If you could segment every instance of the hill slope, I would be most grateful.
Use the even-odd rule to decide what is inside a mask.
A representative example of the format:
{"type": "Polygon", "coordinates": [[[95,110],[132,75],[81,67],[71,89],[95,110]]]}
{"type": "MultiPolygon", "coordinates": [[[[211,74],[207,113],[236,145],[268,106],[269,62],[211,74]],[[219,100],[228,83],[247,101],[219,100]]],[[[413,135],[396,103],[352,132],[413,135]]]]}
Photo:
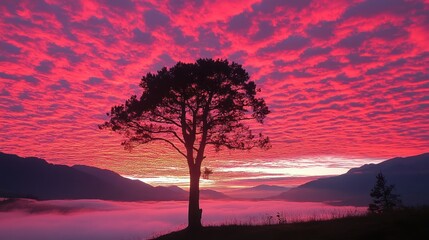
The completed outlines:
{"type": "Polygon", "coordinates": [[[369,194],[375,182],[375,175],[381,171],[385,176],[389,184],[394,184],[396,193],[400,194],[405,205],[420,205],[429,204],[429,165],[429,153],[415,156],[402,158],[395,158],[376,164],[370,164],[351,169],[345,174],[333,177],[324,178],[312,181],[290,190],[279,195],[278,198],[293,201],[323,201],[341,204],[366,205],[371,201],[369,194]]]}
{"type": "Polygon", "coordinates": [[[57,165],[48,163],[43,159],[31,157],[29,158],[22,158],[16,155],[0,153],[0,197],[29,197],[42,200],[55,199],[97,199],[126,201],[149,200],[183,200],[187,199],[187,194],[173,191],[165,187],[155,187],[137,180],[131,180],[123,177],[116,173],[111,171],[88,166],[78,165],[71,167],[63,165],[57,165]]]}
{"type": "Polygon", "coordinates": [[[317,221],[276,225],[255,226],[243,225],[218,226],[206,227],[199,231],[195,232],[190,232],[183,230],[171,233],[155,238],[157,240],[167,240],[184,239],[191,240],[196,239],[215,240],[219,239],[226,240],[257,240],[261,239],[280,240],[286,239],[291,240],[336,239],[334,240],[386,239],[394,240],[411,239],[429,239],[429,221],[427,221],[429,214],[429,208],[417,208],[397,211],[380,215],[371,215],[355,217],[349,217],[324,221],[317,221]]]}

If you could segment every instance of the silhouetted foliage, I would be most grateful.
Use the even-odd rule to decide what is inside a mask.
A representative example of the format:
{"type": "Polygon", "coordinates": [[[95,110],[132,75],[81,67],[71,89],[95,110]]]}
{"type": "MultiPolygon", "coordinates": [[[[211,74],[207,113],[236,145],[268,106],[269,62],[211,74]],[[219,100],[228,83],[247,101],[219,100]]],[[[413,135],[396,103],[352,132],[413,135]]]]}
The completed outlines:
{"type": "Polygon", "coordinates": [[[201,163],[205,157],[204,153],[207,145],[212,145],[217,152],[223,148],[247,150],[257,146],[267,150],[270,146],[269,139],[260,134],[256,135],[243,123],[247,120],[255,120],[261,124],[269,111],[264,100],[256,97],[258,90],[254,82],[249,80],[249,75],[239,64],[225,60],[200,59],[193,63],[185,63],[179,62],[170,69],[163,68],[155,74],[149,73],[143,77],[140,83],[143,93],[140,97],[134,95],[123,104],[112,108],[109,114],[110,120],[100,126],[122,134],[125,138],[122,144],[128,149],[140,144],[144,144],[156,141],[161,141],[170,145],[187,160],[190,174],[190,190],[188,220],[188,228],[199,228],[201,224],[201,211],[199,207],[199,181],[201,174],[201,163]]]}
{"type": "Polygon", "coordinates": [[[394,185],[387,185],[387,182],[383,174],[381,172],[376,175],[376,182],[369,195],[372,197],[372,203],[370,203],[368,208],[369,212],[374,213],[381,213],[390,211],[401,206],[401,202],[398,195],[393,193],[394,185]]]}
{"type": "Polygon", "coordinates": [[[213,170],[209,169],[210,168],[205,167],[202,175],[203,179],[209,179],[210,175],[213,174],[213,170]]]}
{"type": "Polygon", "coordinates": [[[287,222],[287,220],[284,214],[284,213],[277,212],[276,216],[278,221],[278,224],[286,224],[287,222]]]}

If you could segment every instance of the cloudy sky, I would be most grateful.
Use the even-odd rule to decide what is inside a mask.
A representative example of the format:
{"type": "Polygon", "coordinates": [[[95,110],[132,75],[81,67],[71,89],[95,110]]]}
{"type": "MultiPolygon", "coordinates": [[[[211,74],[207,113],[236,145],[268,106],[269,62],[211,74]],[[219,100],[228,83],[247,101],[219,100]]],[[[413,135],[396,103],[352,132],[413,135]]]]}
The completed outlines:
{"type": "Polygon", "coordinates": [[[213,167],[214,173],[212,179],[202,184],[208,186],[232,186],[255,185],[261,182],[276,183],[292,183],[300,176],[340,174],[349,168],[397,156],[408,156],[429,151],[429,27],[429,0],[279,0],[195,1],[174,0],[154,1],[110,0],[90,1],[30,0],[26,1],[2,0],[0,7],[0,151],[26,156],[36,156],[58,164],[85,164],[114,170],[124,175],[142,179],[151,184],[187,184],[187,171],[185,161],[167,146],[155,144],[140,147],[131,152],[125,151],[120,145],[121,137],[113,133],[98,130],[97,125],[107,120],[105,114],[111,107],[122,103],[133,94],[142,94],[138,84],[142,75],[173,65],[178,61],[193,62],[199,58],[222,58],[242,64],[256,83],[272,112],[262,126],[255,126],[271,138],[273,147],[270,151],[254,150],[249,152],[227,151],[216,153],[210,150],[203,166],[213,167]]]}

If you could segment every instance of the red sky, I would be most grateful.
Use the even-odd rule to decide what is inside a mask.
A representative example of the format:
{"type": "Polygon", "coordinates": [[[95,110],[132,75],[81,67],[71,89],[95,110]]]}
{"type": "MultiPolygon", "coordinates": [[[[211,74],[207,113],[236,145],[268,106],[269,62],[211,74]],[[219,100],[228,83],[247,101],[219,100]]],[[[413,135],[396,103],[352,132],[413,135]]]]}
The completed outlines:
{"type": "Polygon", "coordinates": [[[124,175],[140,178],[151,184],[188,184],[185,160],[165,145],[152,144],[127,152],[120,146],[121,136],[97,129],[97,125],[107,120],[105,114],[114,105],[122,104],[131,94],[141,94],[138,84],[143,74],[174,65],[177,61],[192,62],[201,57],[224,58],[241,63],[262,90],[260,96],[265,98],[272,112],[262,126],[256,126],[272,139],[273,149],[265,151],[209,153],[204,165],[214,169],[212,180],[203,182],[203,186],[233,186],[256,185],[262,182],[292,184],[301,176],[339,174],[352,167],[397,156],[406,156],[427,152],[429,144],[429,27],[429,0],[350,0],[346,1],[310,0],[275,1],[271,0],[203,1],[135,1],[127,0],[79,1],[35,0],[21,1],[8,0],[0,2],[0,133],[0,151],[26,156],[42,157],[51,162],[71,165],[84,164],[111,169],[124,175]]]}

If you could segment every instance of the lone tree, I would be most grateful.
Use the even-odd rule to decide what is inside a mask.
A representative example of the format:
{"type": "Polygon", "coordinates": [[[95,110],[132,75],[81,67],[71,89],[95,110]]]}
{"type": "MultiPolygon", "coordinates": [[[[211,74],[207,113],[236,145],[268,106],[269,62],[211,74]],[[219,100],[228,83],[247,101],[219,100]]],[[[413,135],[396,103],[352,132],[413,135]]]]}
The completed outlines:
{"type": "Polygon", "coordinates": [[[167,143],[182,156],[186,159],[188,165],[190,177],[190,184],[188,218],[188,229],[197,229],[201,227],[201,221],[202,211],[199,206],[199,182],[201,174],[201,164],[206,157],[204,153],[207,146],[212,145],[216,151],[226,148],[231,149],[249,150],[255,147],[266,149],[270,148],[269,139],[260,133],[255,135],[244,123],[248,120],[255,120],[259,123],[263,123],[264,118],[270,113],[264,99],[255,97],[258,91],[254,82],[249,80],[249,75],[239,64],[225,60],[200,59],[193,63],[185,63],[179,62],[169,69],[163,68],[155,74],[149,73],[141,79],[140,86],[144,91],[139,98],[134,95],[123,104],[112,107],[111,112],[107,114],[111,119],[99,127],[123,134],[125,140],[121,143],[127,150],[137,145],[158,141],[167,143]]]}
{"type": "Polygon", "coordinates": [[[401,203],[400,198],[399,200],[399,195],[393,194],[394,185],[387,185],[387,182],[383,174],[379,172],[376,177],[376,182],[369,195],[373,198],[372,203],[369,204],[368,210],[372,213],[381,213],[390,211],[398,207],[400,207],[401,203]]]}

